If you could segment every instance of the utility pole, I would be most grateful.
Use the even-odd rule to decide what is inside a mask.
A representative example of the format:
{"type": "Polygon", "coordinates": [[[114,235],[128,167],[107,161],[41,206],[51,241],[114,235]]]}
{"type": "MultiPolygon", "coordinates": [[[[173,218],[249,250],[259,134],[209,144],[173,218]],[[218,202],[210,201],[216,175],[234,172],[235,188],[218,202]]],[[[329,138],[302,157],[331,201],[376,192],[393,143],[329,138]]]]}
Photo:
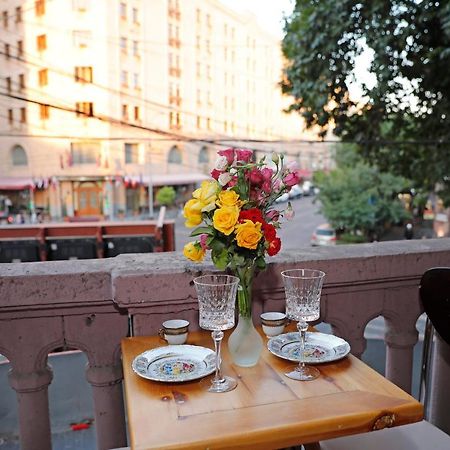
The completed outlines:
{"type": "Polygon", "coordinates": [[[148,173],[149,177],[148,186],[149,218],[152,219],[154,218],[153,200],[153,182],[152,177],[151,156],[152,147],[151,149],[151,143],[149,143],[148,146],[148,173]]]}

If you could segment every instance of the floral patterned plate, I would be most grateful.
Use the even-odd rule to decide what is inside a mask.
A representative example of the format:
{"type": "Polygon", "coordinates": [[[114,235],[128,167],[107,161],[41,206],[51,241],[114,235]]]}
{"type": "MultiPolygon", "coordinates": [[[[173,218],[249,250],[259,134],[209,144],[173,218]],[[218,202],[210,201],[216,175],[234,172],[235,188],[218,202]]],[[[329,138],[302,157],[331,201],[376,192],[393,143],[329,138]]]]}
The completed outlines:
{"type": "Polygon", "coordinates": [[[132,369],[137,375],[150,380],[165,382],[182,382],[189,381],[201,378],[210,374],[215,371],[215,354],[213,350],[199,346],[189,345],[171,345],[145,351],[134,359],[132,363],[132,369]]]}
{"type": "MultiPolygon", "coordinates": [[[[333,335],[316,332],[306,332],[306,347],[305,351],[306,355],[304,362],[308,364],[315,364],[329,362],[338,360],[346,356],[350,351],[350,346],[345,340],[333,335]]],[[[268,342],[268,348],[271,353],[283,359],[297,362],[301,361],[300,340],[299,332],[291,332],[272,337],[268,342]]]]}

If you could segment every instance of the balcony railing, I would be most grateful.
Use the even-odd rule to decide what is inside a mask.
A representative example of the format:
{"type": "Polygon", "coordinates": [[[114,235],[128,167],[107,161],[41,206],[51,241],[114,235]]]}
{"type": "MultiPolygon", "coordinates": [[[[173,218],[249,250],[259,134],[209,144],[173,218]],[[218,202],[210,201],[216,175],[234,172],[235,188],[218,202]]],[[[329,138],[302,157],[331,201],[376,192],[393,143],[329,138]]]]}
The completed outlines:
{"type": "MultiPolygon", "coordinates": [[[[86,377],[92,387],[98,448],[102,450],[126,445],[125,415],[122,394],[122,375],[120,351],[120,340],[128,334],[131,323],[135,335],[155,334],[163,320],[172,317],[183,317],[190,321],[194,329],[198,321],[197,302],[192,279],[203,271],[214,270],[211,264],[198,265],[187,262],[179,253],[121,255],[112,259],[9,264],[0,265],[0,351],[11,363],[9,382],[17,396],[21,450],[51,450],[48,388],[52,380],[52,371],[47,362],[48,353],[60,347],[76,348],[85,352],[88,362],[86,377]]],[[[324,287],[321,320],[330,324],[334,333],[346,339],[350,344],[354,355],[361,356],[366,346],[363,330],[370,320],[381,315],[386,320],[386,376],[406,391],[411,389],[413,349],[418,337],[416,322],[422,311],[418,296],[418,287],[421,275],[429,268],[448,265],[450,260],[450,239],[393,242],[326,248],[306,248],[287,252],[275,258],[264,274],[257,277],[254,294],[254,319],[264,310],[284,310],[284,292],[279,274],[281,270],[301,265],[324,270],[327,274],[324,287]]]]}

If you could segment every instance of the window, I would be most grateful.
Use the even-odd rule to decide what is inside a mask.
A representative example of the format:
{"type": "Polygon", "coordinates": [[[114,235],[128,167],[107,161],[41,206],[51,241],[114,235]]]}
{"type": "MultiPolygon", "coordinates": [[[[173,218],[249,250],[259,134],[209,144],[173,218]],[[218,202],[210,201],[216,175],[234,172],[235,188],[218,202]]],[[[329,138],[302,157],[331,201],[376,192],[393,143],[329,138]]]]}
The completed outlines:
{"type": "Polygon", "coordinates": [[[80,48],[84,48],[88,47],[89,43],[92,39],[92,35],[91,31],[87,30],[74,30],[73,33],[73,42],[74,46],[80,48]]]}
{"type": "Polygon", "coordinates": [[[125,163],[128,164],[137,164],[139,161],[139,144],[135,143],[125,143],[124,145],[125,157],[125,163]]]}
{"type": "Polygon", "coordinates": [[[15,23],[21,23],[22,21],[22,10],[20,6],[15,8],[15,23]]]}
{"type": "Polygon", "coordinates": [[[88,83],[92,83],[93,81],[93,68],[89,66],[76,66],[75,69],[75,82],[88,83]]]}
{"type": "Polygon", "coordinates": [[[77,117],[86,116],[92,117],[94,115],[93,110],[93,103],[91,102],[77,102],[76,105],[76,113],[77,117]]]}
{"type": "Polygon", "coordinates": [[[89,4],[89,0],[72,0],[72,7],[74,11],[76,11],[83,12],[88,10],[89,4]]]}
{"type": "Polygon", "coordinates": [[[140,108],[137,106],[135,106],[134,109],[134,119],[135,121],[139,121],[140,119],[140,108]]]}
{"type": "Polygon", "coordinates": [[[122,70],[121,73],[121,82],[122,86],[127,87],[128,85],[128,72],[124,70],[122,70]]]}
{"type": "Polygon", "coordinates": [[[42,35],[38,35],[37,38],[37,49],[38,51],[42,51],[46,49],[47,47],[47,42],[46,35],[44,34],[42,35]]]}
{"type": "Polygon", "coordinates": [[[196,20],[197,24],[201,24],[201,13],[200,9],[197,8],[196,11],[196,20]]]}
{"type": "Polygon", "coordinates": [[[126,20],[127,14],[127,7],[126,3],[122,2],[121,2],[119,7],[120,15],[121,19],[126,20]]]}
{"type": "Polygon", "coordinates": [[[6,28],[8,28],[8,10],[7,12],[6,10],[2,12],[3,27],[6,28]]]}
{"type": "Polygon", "coordinates": [[[206,120],[206,126],[208,130],[211,130],[211,120],[212,119],[208,118],[206,120]]]}
{"type": "Polygon", "coordinates": [[[120,47],[122,51],[122,52],[127,53],[127,38],[125,37],[121,37],[120,40],[120,47]]]}
{"type": "Polygon", "coordinates": [[[140,89],[139,79],[139,75],[138,73],[134,73],[133,76],[133,85],[135,89],[140,89]]]}
{"type": "Polygon", "coordinates": [[[202,123],[201,117],[199,116],[197,116],[196,119],[196,124],[198,129],[201,129],[202,123]]]}
{"type": "Polygon", "coordinates": [[[13,113],[13,109],[8,109],[8,121],[9,125],[12,125],[13,123],[14,117],[13,113]]]}
{"type": "Polygon", "coordinates": [[[20,110],[20,123],[26,123],[26,109],[25,107],[21,107],[20,110]]]}
{"type": "Polygon", "coordinates": [[[10,58],[10,45],[6,43],[4,45],[4,50],[5,58],[8,59],[10,58]]]}
{"type": "Polygon", "coordinates": [[[28,160],[27,155],[24,149],[19,145],[17,145],[12,148],[11,153],[12,166],[27,166],[28,164],[28,160]]]}
{"type": "Polygon", "coordinates": [[[11,77],[6,77],[6,85],[7,93],[11,94],[12,88],[11,77]]]}
{"type": "Polygon", "coordinates": [[[209,161],[209,156],[208,149],[206,146],[202,146],[199,152],[198,162],[201,163],[208,163],[209,161]]]}
{"type": "Polygon", "coordinates": [[[137,57],[139,56],[139,42],[135,40],[134,42],[133,40],[133,55],[137,57]]]}
{"type": "Polygon", "coordinates": [[[138,24],[139,22],[139,12],[137,8],[133,8],[132,11],[132,17],[133,23],[138,24]]]}
{"type": "Polygon", "coordinates": [[[40,118],[41,120],[45,120],[49,119],[49,105],[43,104],[41,104],[39,105],[40,109],[40,118]]]}
{"type": "Polygon", "coordinates": [[[19,74],[19,91],[21,91],[25,89],[25,75],[23,74],[19,74]]]}
{"type": "Polygon", "coordinates": [[[128,105],[124,104],[122,106],[122,117],[124,120],[128,120],[128,105]]]}
{"type": "Polygon", "coordinates": [[[73,164],[95,164],[98,159],[98,155],[100,154],[101,146],[100,142],[78,142],[74,143],[71,143],[71,159],[73,164]]]}
{"type": "Polygon", "coordinates": [[[45,0],[36,0],[35,5],[35,10],[36,16],[41,16],[45,14],[45,0]]]}
{"type": "Polygon", "coordinates": [[[48,83],[48,70],[46,69],[42,69],[38,71],[38,82],[39,86],[46,86],[48,83]]]}
{"type": "Polygon", "coordinates": [[[181,164],[182,162],[182,154],[179,148],[175,145],[170,150],[168,156],[168,162],[174,164],[181,164]]]}
{"type": "Polygon", "coordinates": [[[20,40],[18,41],[17,42],[17,57],[19,58],[23,57],[23,42],[24,41],[20,40]]]}

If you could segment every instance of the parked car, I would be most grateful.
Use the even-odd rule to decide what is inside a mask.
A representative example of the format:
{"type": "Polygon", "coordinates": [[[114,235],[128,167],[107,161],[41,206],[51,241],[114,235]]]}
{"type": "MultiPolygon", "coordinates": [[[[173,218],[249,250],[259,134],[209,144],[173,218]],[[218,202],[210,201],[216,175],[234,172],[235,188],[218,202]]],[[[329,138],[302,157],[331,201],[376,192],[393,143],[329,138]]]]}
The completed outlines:
{"type": "Polygon", "coordinates": [[[308,181],[304,181],[302,187],[303,195],[306,196],[313,195],[314,193],[314,187],[311,182],[307,180],[308,181]]]}
{"type": "Polygon", "coordinates": [[[285,192],[279,197],[275,200],[276,203],[280,203],[287,202],[289,199],[289,193],[285,192]]]}
{"type": "Polygon", "coordinates": [[[311,237],[311,245],[316,246],[324,246],[335,245],[337,239],[335,230],[328,224],[322,224],[317,227],[313,233],[311,237]]]}
{"type": "Polygon", "coordinates": [[[303,191],[301,187],[298,185],[294,185],[289,192],[289,198],[292,199],[299,198],[303,195],[303,191]]]}

